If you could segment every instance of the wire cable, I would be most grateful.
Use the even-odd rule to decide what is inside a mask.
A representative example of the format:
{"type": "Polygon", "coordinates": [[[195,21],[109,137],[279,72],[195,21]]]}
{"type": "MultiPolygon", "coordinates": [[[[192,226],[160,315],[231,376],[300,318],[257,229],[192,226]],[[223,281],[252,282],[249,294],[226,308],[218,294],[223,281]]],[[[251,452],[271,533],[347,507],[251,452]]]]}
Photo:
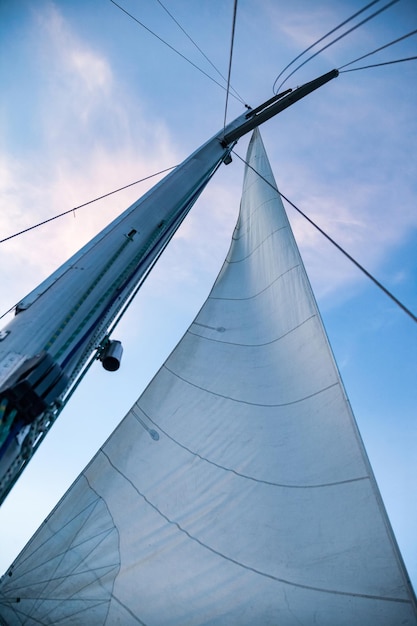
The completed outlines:
{"type": "MultiPolygon", "coordinates": [[[[223,80],[227,83],[227,79],[214,64],[210,59],[181,25],[173,15],[165,6],[160,0],[156,0],[165,11],[171,18],[184,34],[197,49],[223,80]]],[[[231,90],[232,90],[244,105],[245,102],[244,100],[236,90],[230,85],[231,90]]]]}
{"type": "Polygon", "coordinates": [[[406,61],[417,60],[417,56],[413,56],[413,57],[404,58],[375,64],[353,68],[345,70],[341,70],[340,73],[344,73],[356,71],[371,68],[376,67],[404,62],[406,61]]]}
{"type": "Polygon", "coordinates": [[[78,206],[68,210],[29,227],[18,232],[5,238],[0,240],[0,244],[18,236],[34,229],[38,227],[75,211],[88,205],[112,195],[123,190],[152,178],[161,174],[169,171],[175,168],[177,166],[173,166],[165,169],[117,189],[102,195],[96,198],[86,202],[78,206]]]}
{"type": "MultiPolygon", "coordinates": [[[[125,9],[121,6],[114,0],[109,0],[113,4],[143,28],[149,33],[155,37],[161,42],[196,69],[199,71],[222,89],[226,91],[226,87],[225,87],[208,74],[184,55],[163,39],[125,9]]],[[[239,98],[233,94],[230,94],[237,99],[239,98]]]]}
{"type": "Polygon", "coordinates": [[[227,83],[226,100],[225,106],[224,121],[224,129],[226,125],[227,110],[228,104],[228,98],[230,90],[230,82],[232,62],[234,41],[235,30],[237,9],[237,1],[239,0],[234,0],[233,18],[232,27],[231,41],[229,57],[229,62],[227,83]]]}
{"type": "Polygon", "coordinates": [[[329,36],[341,28],[345,25],[350,21],[365,11],[373,5],[381,0],[374,0],[371,2],[344,21],[324,35],[315,42],[308,47],[290,62],[278,75],[274,82],[273,87],[273,91],[275,94],[275,86],[279,79],[289,67],[295,63],[299,59],[310,50],[329,36]]]}
{"type": "Polygon", "coordinates": [[[367,270],[353,257],[318,225],[300,209],[271,183],[254,168],[244,159],[233,150],[232,151],[235,155],[253,171],[301,215],[317,230],[330,242],[360,270],[381,290],[400,308],[415,322],[417,323],[417,316],[410,310],[399,300],[367,270]]]}
{"type": "MultiPolygon", "coordinates": [[[[348,66],[356,62],[374,54],[409,37],[417,34],[417,29],[411,32],[376,49],[349,62],[345,64],[338,68],[339,71],[348,66]]],[[[410,59],[405,59],[408,60],[410,59]]]]}
{"type": "Polygon", "coordinates": [[[364,24],[383,12],[389,8],[401,0],[392,0],[380,9],[361,21],[357,24],[346,31],[324,46],[319,50],[294,69],[285,79],[278,87],[277,91],[280,91],[282,87],[289,78],[303,66],[322,52],[364,24]]]}

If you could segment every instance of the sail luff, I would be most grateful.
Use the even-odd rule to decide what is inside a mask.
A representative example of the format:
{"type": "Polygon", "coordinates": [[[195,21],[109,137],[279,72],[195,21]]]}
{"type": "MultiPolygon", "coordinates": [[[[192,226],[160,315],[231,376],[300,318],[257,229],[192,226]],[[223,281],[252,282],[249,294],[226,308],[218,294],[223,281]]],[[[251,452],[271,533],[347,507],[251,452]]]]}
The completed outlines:
{"type": "MultiPolygon", "coordinates": [[[[414,597],[378,497],[376,488],[292,233],[278,194],[247,167],[239,217],[229,253],[213,289],[190,328],[135,405],[93,459],[6,574],[0,587],[0,616],[13,625],[24,614],[26,623],[144,623],[148,625],[248,624],[319,624],[327,626],[417,624],[414,597]]],[[[273,182],[273,178],[258,131],[247,150],[250,164],[273,182]]]]}

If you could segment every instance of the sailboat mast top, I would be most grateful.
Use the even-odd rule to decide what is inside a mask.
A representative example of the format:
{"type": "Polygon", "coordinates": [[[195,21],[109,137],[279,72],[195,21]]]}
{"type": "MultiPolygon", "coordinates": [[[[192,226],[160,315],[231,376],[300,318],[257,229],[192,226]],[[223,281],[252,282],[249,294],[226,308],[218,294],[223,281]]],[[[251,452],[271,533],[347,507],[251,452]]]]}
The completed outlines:
{"type": "Polygon", "coordinates": [[[224,135],[223,144],[228,145],[236,141],[241,137],[277,114],[339,75],[338,69],[335,69],[301,86],[287,94],[284,93],[280,99],[273,98],[246,114],[247,120],[237,127],[224,135]]]}

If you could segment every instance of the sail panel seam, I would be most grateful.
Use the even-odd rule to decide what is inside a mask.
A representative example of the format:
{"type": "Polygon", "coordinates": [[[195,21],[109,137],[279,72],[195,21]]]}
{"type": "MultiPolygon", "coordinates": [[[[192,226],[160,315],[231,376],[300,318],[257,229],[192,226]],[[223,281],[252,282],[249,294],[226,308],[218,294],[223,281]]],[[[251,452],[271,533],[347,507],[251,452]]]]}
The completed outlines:
{"type": "MultiPolygon", "coordinates": [[[[239,230],[248,225],[248,222],[254,217],[256,213],[260,210],[267,204],[277,201],[277,195],[272,195],[271,197],[256,205],[245,219],[242,219],[239,225],[239,230]]],[[[232,237],[232,241],[236,241],[244,237],[244,234],[239,237],[235,237],[233,233],[232,237]]],[[[288,226],[288,222],[287,224],[284,226],[288,226]]],[[[269,235],[273,234],[274,231],[269,235]]],[[[243,200],[242,205],[243,207],[243,200]]]]}
{"type": "MultiPolygon", "coordinates": [[[[296,265],[291,267],[281,274],[279,275],[265,287],[265,288],[253,295],[241,298],[235,298],[218,296],[214,296],[210,294],[207,299],[216,300],[242,301],[247,300],[253,299],[257,297],[263,293],[268,290],[278,281],[287,274],[292,271],[300,267],[300,263],[296,265]]],[[[212,294],[215,290],[214,288],[212,294]]]]}
{"type": "MultiPolygon", "coordinates": [[[[228,345],[234,346],[254,348],[258,348],[267,346],[275,343],[279,341],[289,335],[308,322],[318,316],[315,314],[304,320],[299,324],[282,335],[276,338],[269,341],[263,343],[253,344],[246,344],[229,341],[225,341],[214,337],[207,337],[192,331],[188,329],[187,333],[205,340],[228,345]]],[[[197,322],[193,322],[194,325],[205,327],[206,326],[197,322]]]]}
{"type": "Polygon", "coordinates": [[[287,406],[299,403],[324,392],[334,387],[339,385],[339,380],[319,390],[299,399],[284,403],[270,404],[263,404],[230,397],[232,396],[227,396],[200,386],[182,377],[172,370],[164,363],[163,368],[179,379],[188,384],[207,393],[215,396],[224,398],[233,402],[245,404],[250,406],[269,407],[280,407],[287,406]]]}
{"type": "MultiPolygon", "coordinates": [[[[272,238],[275,234],[289,227],[288,226],[287,224],[284,226],[282,226],[278,228],[272,232],[264,239],[257,245],[245,256],[239,259],[235,260],[230,260],[226,257],[226,263],[231,264],[239,263],[248,259],[249,258],[258,250],[265,244],[265,242],[272,238]]],[[[242,238],[245,236],[244,234],[242,238]]]]}
{"type": "MultiPolygon", "coordinates": [[[[256,478],[252,476],[238,472],[237,470],[222,465],[211,460],[192,450],[174,438],[146,413],[143,408],[136,404],[139,409],[147,418],[151,422],[169,439],[174,443],[192,455],[222,470],[232,473],[241,478],[253,481],[254,482],[284,489],[306,489],[338,486],[341,485],[370,479],[366,476],[325,483],[306,485],[294,485],[283,483],[278,483],[256,478]]],[[[138,418],[132,409],[131,412],[135,418],[138,418]]]]}
{"type": "Polygon", "coordinates": [[[323,588],[295,582],[273,575],[241,562],[226,555],[212,547],[193,535],[176,521],[171,519],[162,511],[134,484],[132,480],[117,467],[102,448],[101,453],[105,456],[113,469],[130,484],[134,491],[156,512],[172,526],[176,526],[179,531],[184,534],[190,539],[217,556],[237,566],[261,576],[286,585],[317,592],[366,599],[376,601],[390,602],[411,604],[410,600],[406,599],[387,596],[387,597],[371,594],[367,594],[323,588]]]}

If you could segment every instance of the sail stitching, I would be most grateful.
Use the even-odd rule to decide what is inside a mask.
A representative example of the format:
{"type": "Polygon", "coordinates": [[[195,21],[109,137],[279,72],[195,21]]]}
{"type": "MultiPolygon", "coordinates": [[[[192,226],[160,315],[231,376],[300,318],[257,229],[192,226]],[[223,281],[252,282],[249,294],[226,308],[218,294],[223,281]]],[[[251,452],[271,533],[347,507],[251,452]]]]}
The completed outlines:
{"type": "MultiPolygon", "coordinates": [[[[120,550],[120,536],[119,531],[112,514],[108,505],[105,499],[100,496],[100,495],[92,485],[86,474],[84,474],[85,479],[89,487],[93,493],[95,493],[98,498],[100,498],[105,505],[109,516],[113,524],[114,529],[116,530],[117,536],[117,553],[119,558],[118,565],[118,570],[116,574],[113,578],[110,595],[113,596],[113,593],[115,582],[116,577],[119,572],[121,567],[120,550]]],[[[107,606],[107,612],[105,622],[107,622],[107,619],[110,608],[110,601],[107,606]]]]}
{"type": "Polygon", "coordinates": [[[126,474],[116,466],[105,451],[101,447],[100,451],[106,458],[115,471],[126,480],[137,494],[153,509],[164,519],[171,525],[176,526],[180,532],[185,534],[187,537],[212,553],[237,566],[274,581],[295,587],[325,593],[353,597],[357,597],[365,599],[399,603],[411,604],[410,600],[406,599],[387,596],[387,597],[371,594],[365,594],[318,587],[295,582],[273,575],[241,562],[226,555],[200,540],[183,527],[176,521],[171,519],[162,511],[143,493],[139,489],[126,474]]]}
{"type": "MultiPolygon", "coordinates": [[[[103,605],[103,604],[107,604],[110,600],[99,600],[101,601],[96,601],[96,603],[91,605],[87,608],[83,607],[79,609],[74,608],[73,612],[66,615],[59,619],[54,620],[54,626],[57,624],[61,623],[69,617],[73,617],[78,614],[85,612],[86,610],[90,610],[93,608],[96,608],[103,605]]],[[[82,600],[77,601],[81,603],[84,599],[82,600]]],[[[31,615],[31,619],[33,619],[31,615]]]]}
{"type": "Polygon", "coordinates": [[[257,297],[261,294],[269,289],[278,281],[284,276],[288,273],[300,267],[300,264],[297,264],[276,277],[275,279],[268,284],[265,288],[253,295],[241,298],[236,298],[217,296],[209,295],[208,299],[219,300],[241,301],[253,299],[257,297]]]}
{"type": "MultiPolygon", "coordinates": [[[[192,455],[220,469],[234,474],[239,477],[258,483],[270,486],[291,489],[304,489],[329,487],[361,481],[370,479],[367,475],[355,478],[332,482],[307,485],[294,485],[283,483],[279,483],[256,478],[220,464],[213,461],[192,450],[173,437],[145,412],[143,408],[136,404],[141,412],[169,439],[174,443],[192,455]]],[[[133,409],[131,412],[135,418],[137,417],[133,409]]]]}
{"type": "MultiPolygon", "coordinates": [[[[98,505],[101,499],[97,498],[92,507],[87,517],[78,529],[74,536],[73,536],[69,545],[69,550],[73,547],[75,539],[79,534],[83,528],[86,523],[86,521],[90,519],[98,505]]],[[[61,556],[53,572],[55,574],[60,566],[63,560],[68,549],[67,551],[57,556],[61,556]]],[[[37,602],[34,605],[33,610],[38,608],[46,599],[46,598],[39,597],[37,602]]],[[[55,579],[51,577],[49,581],[46,581],[46,584],[44,588],[44,593],[50,584],[53,580],[55,579]]],[[[46,614],[47,615],[52,611],[47,611],[46,614]]]]}
{"type": "Polygon", "coordinates": [[[263,240],[249,252],[246,256],[241,258],[242,259],[232,260],[226,259],[226,263],[232,264],[239,263],[249,258],[270,239],[277,233],[282,230],[288,228],[288,224],[280,227],[273,231],[263,240]]]}
{"type": "Polygon", "coordinates": [[[280,407],[292,405],[306,400],[322,393],[334,387],[339,385],[339,382],[337,381],[319,390],[299,399],[284,403],[270,404],[265,404],[247,401],[248,400],[237,399],[208,389],[200,386],[182,377],[171,369],[165,364],[162,366],[173,375],[187,384],[215,396],[224,398],[231,401],[252,406],[267,407],[280,407]]]}
{"type": "MultiPolygon", "coordinates": [[[[87,541],[92,539],[97,538],[102,534],[106,535],[101,539],[99,543],[95,543],[89,554],[94,551],[97,547],[99,545],[110,535],[113,530],[117,530],[113,521],[113,527],[102,532],[97,535],[93,536],[86,540],[87,541]]],[[[101,570],[107,570],[106,575],[107,575],[113,571],[117,572],[120,568],[120,559],[118,563],[112,563],[105,566],[99,568],[95,568],[95,573],[101,570]]],[[[86,572],[83,571],[64,576],[56,577],[55,578],[56,581],[66,579],[72,576],[76,576],[81,575],[86,572]]],[[[89,505],[90,506],[94,505],[94,509],[98,501],[104,502],[94,489],[89,485],[96,495],[98,499],[89,505]]],[[[92,606],[100,606],[100,604],[107,603],[109,606],[109,600],[104,600],[97,603],[92,606]]],[[[96,583],[103,587],[101,580],[102,576],[98,577],[96,576],[96,583]]],[[[92,602],[96,602],[98,598],[85,598],[85,601],[92,602]]],[[[62,602],[71,598],[61,598],[63,599],[55,598],[62,603],[62,602]]],[[[77,594],[83,588],[92,584],[90,581],[87,585],[78,589],[77,594]]],[[[43,600],[47,600],[47,598],[38,597],[38,602],[43,600]]],[[[27,575],[28,571],[34,571],[38,568],[33,568],[27,571],[24,575],[27,575]]],[[[13,587],[13,591],[18,590],[23,587],[13,587]]],[[[78,547],[86,542],[82,542],[74,547],[78,547]]],[[[75,567],[78,567],[82,561],[77,563],[75,567]]],[[[112,590],[114,585],[114,576],[113,578],[112,590]]],[[[87,506],[82,510],[84,511],[89,507],[87,506]]],[[[111,520],[113,518],[108,510],[111,520]]],[[[43,542],[42,546],[43,546],[48,542],[43,542]]],[[[24,599],[30,599],[27,595],[24,599]]],[[[75,611],[77,612],[70,614],[73,615],[80,611],[75,611]]],[[[16,581],[16,577],[14,577],[13,582],[16,581]]],[[[85,477],[88,483],[89,483],[88,479],[85,477]]],[[[76,515],[72,520],[76,519],[76,515]]],[[[108,590],[104,590],[109,594],[108,590]]],[[[91,604],[88,608],[92,608],[91,604]]],[[[68,525],[69,524],[65,524],[64,527],[68,525]]],[[[91,572],[91,569],[87,571],[91,572]]],[[[21,577],[17,577],[17,581],[18,579],[21,577]]],[[[31,607],[31,611],[34,609],[31,607]]],[[[54,623],[58,623],[56,620],[54,623]]],[[[54,556],[59,556],[60,554],[54,556]]],[[[15,607],[10,607],[13,609],[15,607]]],[[[69,615],[67,612],[67,617],[69,615]]],[[[107,511],[108,509],[106,504],[107,511]]],[[[86,555],[87,557],[90,555],[86,555]]],[[[85,556],[83,560],[85,560],[85,556]]]]}
{"type": "MultiPolygon", "coordinates": [[[[93,539],[100,537],[100,535],[105,535],[95,547],[100,544],[103,540],[107,538],[115,528],[106,529],[106,530],[96,535],[90,537],[84,541],[72,545],[73,548],[79,548],[93,539]]],[[[23,574],[19,575],[13,574],[12,582],[18,582],[22,578],[26,577],[30,573],[36,572],[39,567],[40,566],[36,566],[26,570],[23,574]]],[[[60,556],[64,556],[67,552],[67,546],[62,551],[55,554],[49,561],[53,560],[60,556]]],[[[96,569],[111,568],[120,565],[120,561],[119,563],[112,563],[101,567],[96,569]]],[[[49,578],[42,581],[40,580],[36,581],[39,583],[43,582],[46,583],[51,581],[53,579],[49,578]]],[[[13,586],[13,589],[16,590],[22,589],[25,587],[22,585],[20,586],[13,586]]],[[[54,581],[63,578],[65,576],[55,576],[54,581]]],[[[78,572],[74,574],[66,574],[65,577],[73,576],[78,574],[78,572]]],[[[43,562],[40,567],[44,566],[43,562]]],[[[48,542],[44,542],[43,546],[44,545],[48,542]]]]}
{"type": "MultiPolygon", "coordinates": [[[[75,571],[81,564],[87,560],[90,556],[114,531],[118,534],[112,517],[105,502],[90,484],[86,475],[85,479],[91,489],[96,494],[96,499],[85,507],[75,516],[71,520],[71,522],[75,521],[80,515],[91,507],[89,515],[78,530],[70,545],[70,549],[77,548],[93,540],[96,540],[87,554],[73,566],[72,572],[43,581],[37,581],[41,584],[46,583],[45,590],[53,580],[55,583],[54,591],[66,580],[72,577],[81,576],[86,573],[92,573],[91,568],[80,571],[75,571]],[[77,536],[100,503],[104,503],[112,522],[112,526],[75,544],[74,541],[77,536]]],[[[118,573],[120,566],[120,560],[116,563],[110,563],[104,566],[95,568],[94,573],[95,580],[90,580],[83,586],[79,587],[73,595],[92,585],[94,583],[100,586],[110,598],[107,599],[100,599],[98,603],[96,598],[84,598],[83,601],[96,603],[94,605],[90,605],[87,610],[106,603],[109,607],[110,599],[114,585],[114,575],[111,592],[102,583],[103,574],[107,576],[112,572],[118,573]],[[98,576],[99,571],[104,572],[98,576]]],[[[31,608],[31,612],[43,602],[51,598],[37,596],[37,601],[31,608]]],[[[61,603],[73,600],[78,603],[78,600],[70,597],[55,598],[55,603],[61,603]]],[[[55,569],[55,574],[59,567],[67,550],[64,552],[55,554],[52,560],[61,557],[60,561],[55,569]]],[[[77,614],[81,612],[79,609],[70,614],[67,612],[63,619],[77,614]]],[[[56,609],[56,605],[46,612],[47,616],[56,609]]],[[[33,568],[24,573],[24,577],[30,571],[34,572],[38,568],[33,568]]],[[[13,587],[13,591],[17,591],[25,587],[21,586],[19,587],[13,587]]],[[[13,582],[22,577],[13,577],[13,582]]],[[[43,548],[49,539],[42,543],[43,548]]],[[[63,620],[60,619],[53,622],[58,623],[63,620]]],[[[68,521],[60,530],[69,524],[68,521]]],[[[29,559],[39,548],[28,557],[29,559]]],[[[26,595],[25,600],[31,599],[26,595]]]]}
{"type": "MultiPolygon", "coordinates": [[[[66,527],[72,523],[80,515],[96,504],[100,498],[98,495],[97,499],[92,502],[90,502],[78,513],[69,519],[61,528],[62,529],[66,527]]],[[[40,544],[36,549],[31,552],[24,558],[22,560],[19,564],[20,567],[25,564],[26,561],[32,558],[35,553],[42,550],[49,540],[49,536],[45,541],[40,544]]],[[[53,513],[51,513],[49,517],[45,520],[44,524],[47,524],[53,513]]],[[[35,539],[36,535],[33,536],[32,541],[35,539]]]]}
{"type": "MultiPolygon", "coordinates": [[[[248,216],[244,220],[241,216],[241,220],[238,226],[235,227],[235,231],[240,230],[246,225],[255,214],[267,204],[275,202],[280,198],[274,193],[271,197],[258,204],[254,207],[252,209],[248,216]]],[[[244,235],[241,237],[235,237],[233,232],[232,240],[237,240],[241,239],[244,235]]],[[[288,226],[288,223],[285,225],[288,226]]],[[[242,203],[243,205],[243,200],[242,203]]]]}
{"type": "MultiPolygon", "coordinates": [[[[252,193],[252,189],[254,186],[254,193],[257,193],[260,181],[261,183],[263,181],[254,175],[257,171],[254,165],[254,172],[247,167],[247,168],[251,176],[253,176],[253,180],[248,183],[242,191],[241,202],[241,206],[245,206],[245,212],[250,211],[250,213],[244,217],[241,213],[241,218],[245,224],[251,215],[255,214],[259,208],[264,204],[275,200],[279,200],[279,196],[277,197],[275,193],[261,202],[258,198],[255,204],[250,198],[246,199],[247,194],[252,193]],[[246,205],[252,205],[247,210],[246,205]]],[[[274,178],[266,175],[265,180],[271,177],[270,187],[260,187],[264,195],[271,193],[270,190],[273,190],[276,185],[274,178]]],[[[256,161],[256,165],[258,169],[263,169],[261,164],[261,167],[256,161]]]]}
{"type": "MultiPolygon", "coordinates": [[[[53,578],[54,581],[62,581],[83,574],[87,573],[91,573],[91,568],[86,569],[75,572],[73,571],[69,573],[60,575],[53,578]]],[[[120,562],[102,566],[94,568],[97,571],[103,571],[107,570],[109,572],[116,568],[120,568],[120,562]]],[[[27,587],[24,584],[19,586],[14,586],[10,589],[14,592],[18,592],[27,587]]],[[[49,578],[44,580],[37,580],[35,584],[47,583],[53,580],[49,578]]],[[[51,599],[46,596],[42,598],[37,594],[36,599],[43,600],[47,599],[51,599]]],[[[35,571],[39,568],[35,568],[29,571],[25,574],[35,571]]],[[[31,596],[25,596],[24,600],[31,599],[31,596]]],[[[92,601],[98,598],[90,598],[92,599],[84,598],[87,600],[92,601]]],[[[63,600],[71,599],[71,596],[63,598],[63,600]]],[[[95,548],[93,548],[87,556],[89,556],[95,548]]],[[[86,588],[84,587],[86,586],[78,588],[81,589],[86,588]]],[[[59,598],[55,598],[55,600],[59,600],[59,598]]]]}
{"type": "MultiPolygon", "coordinates": [[[[268,346],[279,341],[293,332],[317,316],[314,314],[306,319],[302,322],[288,331],[278,337],[271,340],[263,343],[251,344],[247,344],[229,341],[225,341],[214,337],[208,337],[197,333],[190,330],[187,331],[187,333],[205,340],[224,344],[229,345],[244,347],[255,347],[255,348],[268,346]]],[[[204,325],[196,323],[200,326],[204,326],[204,325]]],[[[213,330],[218,330],[217,328],[213,330]]]]}
{"type": "MultiPolygon", "coordinates": [[[[26,623],[27,618],[30,618],[32,624],[33,623],[37,622],[40,624],[46,624],[46,622],[42,622],[38,620],[28,613],[24,611],[20,605],[15,607],[11,605],[12,599],[9,604],[2,601],[1,600],[0,604],[14,611],[14,616],[19,618],[21,623],[22,624],[26,623]]],[[[85,608],[74,611],[73,613],[67,615],[61,619],[54,621],[54,625],[61,623],[63,619],[66,619],[80,613],[81,612],[85,611],[85,608]]],[[[108,601],[100,601],[95,604],[90,606],[89,609],[97,607],[108,601]]],[[[14,601],[15,605],[17,603],[14,601]]]]}
{"type": "Polygon", "coordinates": [[[112,598],[123,608],[128,612],[130,616],[134,618],[137,622],[143,626],[146,626],[145,622],[144,622],[137,617],[127,606],[112,593],[112,598]]]}

